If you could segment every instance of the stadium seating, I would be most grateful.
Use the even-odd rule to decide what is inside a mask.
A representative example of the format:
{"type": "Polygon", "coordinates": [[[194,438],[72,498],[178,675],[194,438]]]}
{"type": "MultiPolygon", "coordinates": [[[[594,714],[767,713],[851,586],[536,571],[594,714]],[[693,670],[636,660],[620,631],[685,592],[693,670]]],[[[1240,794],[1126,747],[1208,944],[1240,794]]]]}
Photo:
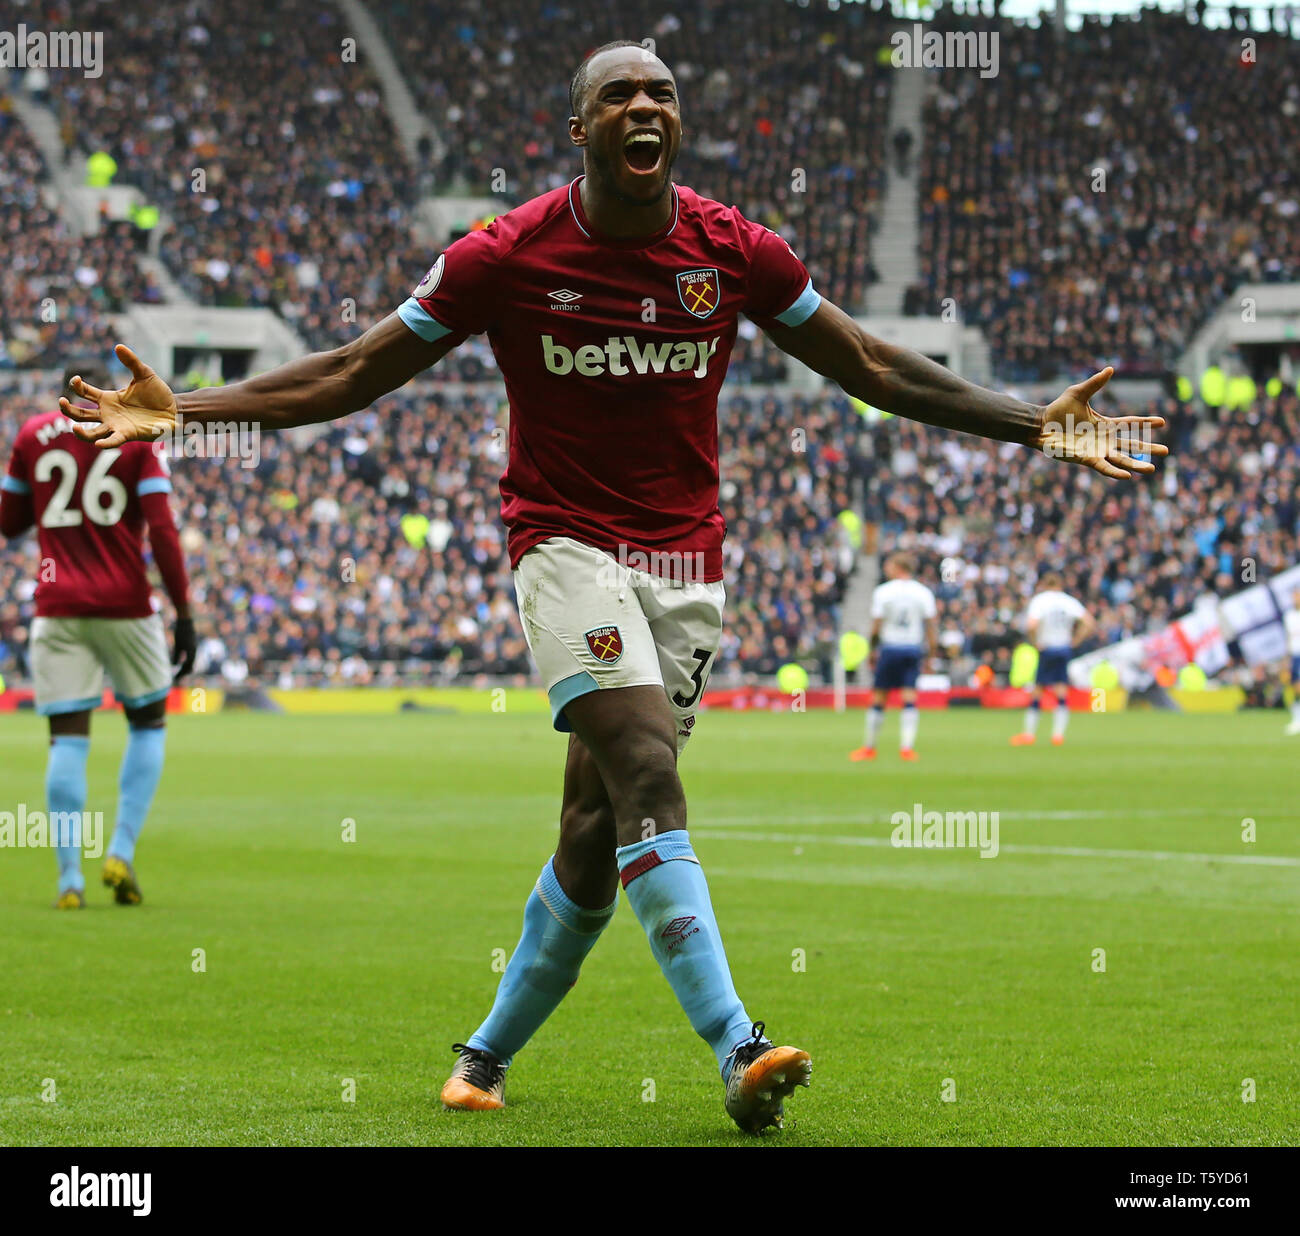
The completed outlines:
{"type": "Polygon", "coordinates": [[[0,369],[59,366],[70,353],[109,353],[116,339],[109,317],[131,302],[158,302],[162,295],[135,263],[129,224],[109,224],[93,237],[75,238],[46,199],[49,171],[26,129],[0,97],[0,275],[0,369]]]}
{"type": "MultiPolygon", "coordinates": [[[[913,311],[937,312],[952,297],[964,319],[985,329],[999,376],[1008,381],[1048,378],[1114,365],[1121,376],[1161,375],[1175,360],[1206,316],[1241,282],[1300,280],[1300,41],[1258,31],[1256,63],[1242,63],[1242,41],[1190,22],[1182,14],[1144,10],[1133,20],[1091,21],[1061,42],[1048,22],[1036,29],[1000,22],[999,73],[990,79],[962,69],[937,70],[939,86],[927,103],[921,155],[921,285],[908,300],[913,311]]],[[[938,28],[990,28],[989,20],[945,14],[938,28]]]]}
{"type": "MultiPolygon", "coordinates": [[[[1107,482],[1088,471],[1026,456],[1021,448],[948,434],[908,422],[888,420],[874,432],[877,455],[868,488],[868,513],[880,521],[884,544],[917,550],[940,601],[941,641],[960,671],[984,659],[1005,677],[1019,619],[1041,571],[1054,568],[1063,574],[1067,591],[1082,599],[1098,620],[1097,644],[1105,645],[1171,621],[1188,610],[1202,592],[1230,593],[1243,586],[1244,559],[1253,559],[1254,578],[1264,579],[1294,564],[1300,521],[1300,399],[1288,395],[1264,400],[1220,423],[1197,420],[1185,406],[1167,400],[1127,411],[1163,415],[1170,423],[1162,435],[1174,454],[1155,479],[1133,483],[1107,482]]],[[[1108,415],[1122,410],[1108,402],[1108,415]]]]}
{"type": "Polygon", "coordinates": [[[65,1],[47,6],[70,27],[100,29],[113,52],[113,71],[93,80],[72,72],[52,72],[51,93],[64,130],[83,151],[105,148],[118,161],[118,181],[136,185],[169,215],[173,225],[162,238],[162,256],[184,289],[203,305],[271,306],[285,316],[314,348],[334,347],[397,306],[428,263],[411,239],[410,213],[414,203],[414,173],[397,143],[374,74],[359,53],[356,63],[343,60],[343,40],[351,34],[336,8],[308,0],[284,0],[270,7],[257,0],[225,0],[208,10],[172,1],[151,6],[148,19],[110,0],[65,1]]]}
{"type": "MultiPolygon", "coordinates": [[[[729,615],[716,680],[770,673],[791,658],[828,659],[852,556],[835,516],[851,506],[855,480],[864,482],[868,519],[879,524],[882,545],[915,549],[940,600],[942,643],[960,674],[984,659],[1005,676],[1017,619],[1040,571],[1055,566],[1097,615],[1101,644],[1136,634],[1185,612],[1203,590],[1231,591],[1247,556],[1261,579],[1291,564],[1300,517],[1300,402],[1292,395],[1264,401],[1220,424],[1199,420],[1170,400],[1134,410],[1165,415],[1176,458],[1153,483],[1113,484],[1012,447],[945,433],[896,418],[865,428],[843,399],[810,402],[739,392],[723,400],[721,427],[729,615]],[[806,452],[790,449],[794,428],[805,430],[806,452]]],[[[188,459],[174,469],[177,503],[205,641],[200,670],[219,681],[223,668],[300,683],[460,679],[478,673],[527,675],[527,650],[519,627],[496,503],[502,401],[447,393],[421,382],[338,425],[304,449],[268,436],[256,470],[232,460],[188,459]]],[[[18,669],[36,563],[34,547],[0,553],[0,674],[18,669]]],[[[4,450],[20,415],[44,408],[43,401],[9,401],[4,450]]]]}

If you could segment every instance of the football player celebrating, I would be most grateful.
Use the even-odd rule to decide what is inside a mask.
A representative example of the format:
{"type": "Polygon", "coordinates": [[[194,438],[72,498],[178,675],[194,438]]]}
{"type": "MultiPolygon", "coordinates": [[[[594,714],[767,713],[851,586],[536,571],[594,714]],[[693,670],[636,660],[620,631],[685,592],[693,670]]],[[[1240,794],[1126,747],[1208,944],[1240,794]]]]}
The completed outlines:
{"type": "Polygon", "coordinates": [[[1043,408],[977,387],[914,352],[874,339],[816,291],[802,262],[779,235],[672,180],[683,134],[676,81],[666,64],[639,44],[624,41],[599,48],[582,62],[570,83],[569,138],[583,155],[583,174],[449,245],[398,311],[340,349],[300,359],[243,383],[176,395],[125,347],[117,351],[134,378],[122,392],[80,386],[99,411],[78,414],[87,437],[109,447],[166,431],[179,419],[258,421],[269,430],[346,416],[430,367],[472,334],[487,333],[505,381],[510,406],[509,455],[500,488],[522,624],[550,697],[554,728],[570,734],[557,846],[526,902],[522,934],[487,1018],[463,1046],[441,1098],[451,1108],[500,1108],[506,1068],[576,982],[583,960],[611,918],[621,884],[668,983],[720,1069],[726,1111],[748,1132],[781,1122],[784,1098],[809,1077],[808,1053],[771,1044],[736,993],[702,867],[691,845],[677,760],[691,730],[720,639],[723,600],[716,405],[742,312],[764,329],[777,346],[872,406],[945,427],[1042,448],[1052,434],[1058,455],[1114,478],[1154,468],[1129,456],[1160,418],[1102,418],[1088,404],[1111,376],[1105,369],[1043,408]]]}
{"type": "MultiPolygon", "coordinates": [[[[162,774],[166,699],[172,684],[192,668],[196,647],[184,562],[167,495],[171,490],[166,458],[155,446],[123,441],[101,452],[76,435],[72,421],[56,410],[30,418],[20,429],[0,490],[0,532],[15,538],[36,524],[42,563],[29,645],[37,711],[49,718],[50,739],[46,791],[59,866],[57,909],[84,907],[80,828],[86,797],[91,711],[100,704],[106,670],[128,720],[128,738],[120,770],[117,818],[101,874],[119,904],[137,904],[143,899],[134,868],[135,847],[162,774]],[[153,611],[142,547],[142,532],[147,524],[153,557],[176,612],[175,665],[168,652],[161,618],[153,611]]],[[[70,383],[78,371],[108,384],[93,362],[67,370],[63,406],[84,388],[70,383]]]]}

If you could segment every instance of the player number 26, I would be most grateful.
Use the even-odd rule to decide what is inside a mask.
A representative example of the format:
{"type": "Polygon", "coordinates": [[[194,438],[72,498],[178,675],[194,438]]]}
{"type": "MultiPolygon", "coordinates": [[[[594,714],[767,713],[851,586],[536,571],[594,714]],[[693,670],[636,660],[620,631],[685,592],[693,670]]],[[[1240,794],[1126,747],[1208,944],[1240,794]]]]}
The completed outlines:
{"type": "Polygon", "coordinates": [[[33,471],[38,483],[49,483],[55,471],[59,473],[58,487],[45,507],[41,521],[44,527],[68,527],[83,524],[83,513],[94,525],[107,526],[115,524],[121,519],[128,501],[126,487],[119,479],[108,474],[112,465],[121,454],[121,450],[109,449],[100,453],[86,475],[81,492],[82,510],[70,506],[76,483],[78,463],[74,456],[63,450],[47,451],[40,456],[33,471]]]}

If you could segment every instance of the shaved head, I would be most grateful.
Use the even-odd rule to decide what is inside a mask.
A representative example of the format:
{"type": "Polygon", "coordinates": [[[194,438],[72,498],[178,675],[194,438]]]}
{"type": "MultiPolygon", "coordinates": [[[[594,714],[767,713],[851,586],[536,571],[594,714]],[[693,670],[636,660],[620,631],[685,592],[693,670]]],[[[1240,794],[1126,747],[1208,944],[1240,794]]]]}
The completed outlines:
{"type": "Polygon", "coordinates": [[[589,82],[589,66],[592,60],[606,52],[628,47],[646,50],[641,43],[631,40],[616,40],[602,45],[588,54],[575,71],[571,79],[569,90],[569,98],[571,115],[581,116],[581,108],[589,82]]]}

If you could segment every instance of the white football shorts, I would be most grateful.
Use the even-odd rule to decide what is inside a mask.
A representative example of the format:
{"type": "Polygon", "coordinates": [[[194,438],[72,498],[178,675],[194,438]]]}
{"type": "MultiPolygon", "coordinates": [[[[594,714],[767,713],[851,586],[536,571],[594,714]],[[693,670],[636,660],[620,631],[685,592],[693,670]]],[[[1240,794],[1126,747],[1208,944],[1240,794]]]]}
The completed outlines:
{"type": "Polygon", "coordinates": [[[117,698],[126,708],[137,709],[165,698],[172,685],[173,671],[161,616],[156,614],[143,618],[113,619],[104,618],[36,617],[31,625],[30,660],[34,683],[36,711],[44,716],[98,708],[102,698],[106,670],[117,698]]]}
{"type": "Polygon", "coordinates": [[[679,754],[690,735],[720,641],[725,594],[722,582],[672,583],[656,575],[623,565],[610,554],[570,538],[555,536],[525,552],[513,574],[523,630],[548,692],[555,730],[572,731],[563,710],[573,700],[594,690],[656,684],[665,690],[677,721],[677,746],[679,754]]]}

